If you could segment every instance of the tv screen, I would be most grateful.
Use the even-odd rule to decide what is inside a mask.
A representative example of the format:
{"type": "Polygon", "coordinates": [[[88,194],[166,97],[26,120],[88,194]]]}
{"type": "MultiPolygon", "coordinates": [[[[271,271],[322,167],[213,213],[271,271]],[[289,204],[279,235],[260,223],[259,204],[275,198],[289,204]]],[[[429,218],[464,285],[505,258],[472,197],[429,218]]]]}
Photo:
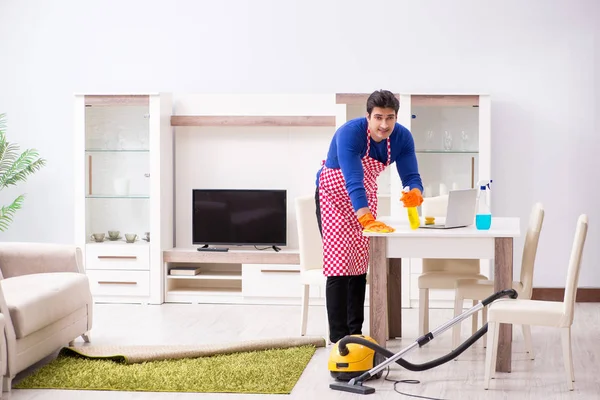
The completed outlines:
{"type": "Polygon", "coordinates": [[[285,246],[287,241],[287,190],[212,189],[193,189],[193,203],[192,240],[194,245],[205,244],[250,245],[285,246]]]}

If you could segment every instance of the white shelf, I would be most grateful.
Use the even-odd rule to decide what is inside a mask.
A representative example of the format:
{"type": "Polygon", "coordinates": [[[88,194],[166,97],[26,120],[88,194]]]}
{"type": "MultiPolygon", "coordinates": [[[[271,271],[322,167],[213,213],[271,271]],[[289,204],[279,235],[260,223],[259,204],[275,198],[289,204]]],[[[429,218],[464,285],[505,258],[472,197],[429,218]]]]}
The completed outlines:
{"type": "Polygon", "coordinates": [[[132,243],[128,243],[123,239],[118,240],[114,241],[105,239],[103,242],[97,242],[89,240],[86,242],[86,246],[94,246],[113,245],[117,245],[138,246],[144,246],[148,247],[150,244],[144,240],[139,240],[139,238],[136,242],[132,243]]]}
{"type": "Polygon", "coordinates": [[[167,294],[192,295],[200,295],[223,296],[227,296],[237,293],[241,295],[241,289],[233,288],[220,288],[218,291],[210,288],[193,288],[195,289],[187,288],[182,288],[180,289],[176,288],[167,291],[167,294]]]}
{"type": "Polygon", "coordinates": [[[471,151],[451,150],[447,150],[449,151],[443,150],[416,150],[417,155],[418,154],[457,154],[476,155],[480,153],[477,151],[471,151]]]}
{"type": "Polygon", "coordinates": [[[96,149],[86,149],[85,151],[89,153],[148,153],[151,151],[148,149],[105,149],[100,148],[96,149]]]}
{"type": "Polygon", "coordinates": [[[200,280],[242,280],[241,272],[229,271],[222,271],[220,272],[216,271],[212,271],[208,273],[201,273],[197,275],[168,275],[167,278],[170,279],[200,280]]]}
{"type": "Polygon", "coordinates": [[[299,251],[286,249],[277,252],[270,250],[232,250],[225,252],[199,251],[195,248],[173,248],[163,252],[164,262],[183,263],[222,263],[241,264],[245,263],[264,264],[299,264],[299,251]]]}
{"type": "Polygon", "coordinates": [[[172,116],[171,121],[171,126],[259,126],[263,127],[284,126],[319,127],[335,127],[335,116],[238,116],[240,115],[203,116],[177,115],[179,116],[172,116]]]}
{"type": "Polygon", "coordinates": [[[148,199],[151,197],[147,195],[86,195],[85,197],[89,199],[148,199]]]}

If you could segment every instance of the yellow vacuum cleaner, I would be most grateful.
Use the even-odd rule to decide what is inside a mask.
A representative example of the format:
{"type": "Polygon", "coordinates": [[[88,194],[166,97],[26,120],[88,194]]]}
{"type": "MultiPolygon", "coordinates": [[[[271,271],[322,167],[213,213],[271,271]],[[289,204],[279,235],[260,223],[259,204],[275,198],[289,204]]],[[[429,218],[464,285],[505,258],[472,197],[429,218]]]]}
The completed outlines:
{"type": "Polygon", "coordinates": [[[461,322],[473,314],[479,311],[497,299],[507,296],[513,299],[517,298],[517,292],[513,289],[507,289],[496,293],[434,330],[420,337],[411,345],[395,354],[380,345],[373,339],[367,336],[359,335],[350,335],[343,338],[334,345],[330,354],[328,365],[331,374],[337,381],[330,384],[330,389],[362,394],[370,394],[375,392],[374,388],[362,385],[367,380],[381,377],[384,369],[394,362],[411,371],[424,371],[438,366],[456,358],[465,350],[473,344],[487,332],[487,323],[457,348],[451,352],[434,360],[421,364],[413,364],[401,358],[415,348],[424,346],[436,337],[454,325],[461,322]]]}
{"type": "MultiPolygon", "coordinates": [[[[351,342],[346,345],[344,351],[340,351],[339,346],[340,342],[336,342],[331,351],[328,366],[332,377],[338,380],[344,381],[348,381],[359,376],[375,367],[376,363],[376,353],[372,348],[360,343],[351,342]]],[[[377,342],[372,338],[368,336],[358,335],[351,335],[354,337],[369,341],[377,345],[377,342]]]]}

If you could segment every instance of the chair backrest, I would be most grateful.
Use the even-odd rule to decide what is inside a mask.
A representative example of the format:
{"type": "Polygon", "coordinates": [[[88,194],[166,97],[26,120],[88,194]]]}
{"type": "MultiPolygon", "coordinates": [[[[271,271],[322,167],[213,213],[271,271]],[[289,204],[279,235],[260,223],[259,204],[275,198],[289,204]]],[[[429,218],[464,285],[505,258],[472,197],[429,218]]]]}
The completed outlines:
{"type": "Polygon", "coordinates": [[[422,273],[437,272],[449,272],[458,274],[475,275],[480,273],[480,259],[422,259],[422,273]]]}
{"type": "Polygon", "coordinates": [[[586,239],[588,227],[588,216],[585,214],[581,214],[578,219],[573,244],[570,256],[567,278],[565,286],[565,293],[563,302],[564,306],[564,312],[569,321],[569,325],[572,324],[574,315],[574,306],[576,298],[580,269],[582,255],[584,246],[586,239]]]}
{"type": "Polygon", "coordinates": [[[298,197],[295,200],[295,206],[299,244],[300,266],[301,270],[319,269],[323,269],[323,251],[322,238],[318,226],[316,212],[315,195],[298,197]]]}
{"type": "Polygon", "coordinates": [[[525,239],[521,263],[520,281],[523,287],[522,293],[519,294],[519,298],[527,299],[531,299],[532,293],[532,287],[534,268],[537,250],[545,213],[542,203],[539,202],[534,205],[530,215],[528,228],[525,239]]]}
{"type": "Polygon", "coordinates": [[[441,195],[443,196],[428,197],[424,198],[423,202],[421,206],[421,212],[422,216],[431,216],[436,217],[445,218],[447,213],[448,200],[449,196],[447,195],[441,195]]]}

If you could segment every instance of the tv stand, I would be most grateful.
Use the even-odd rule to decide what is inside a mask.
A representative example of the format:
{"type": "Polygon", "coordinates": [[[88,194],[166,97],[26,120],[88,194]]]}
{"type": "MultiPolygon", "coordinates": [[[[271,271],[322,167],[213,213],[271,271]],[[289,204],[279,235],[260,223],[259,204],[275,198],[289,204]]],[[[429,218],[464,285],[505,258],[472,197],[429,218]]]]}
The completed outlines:
{"type": "MultiPolygon", "coordinates": [[[[272,245],[260,247],[263,251],[256,249],[241,249],[231,246],[228,252],[198,251],[204,244],[198,244],[185,248],[174,248],[163,251],[164,275],[166,282],[164,289],[164,303],[243,304],[301,304],[302,286],[297,283],[300,272],[300,265],[299,249],[282,248],[277,252],[272,250],[272,245]],[[193,266],[202,269],[197,275],[170,275],[170,269],[178,266],[193,266]]],[[[324,303],[324,297],[320,296],[320,290],[315,285],[311,289],[311,302],[324,303]]]]}
{"type": "Polygon", "coordinates": [[[229,248],[223,248],[213,247],[209,247],[206,243],[204,246],[200,247],[197,248],[197,251],[205,251],[224,252],[228,252],[229,250],[229,248]]]}
{"type": "Polygon", "coordinates": [[[279,252],[281,249],[278,247],[274,245],[272,247],[275,252],[279,252]]]}

